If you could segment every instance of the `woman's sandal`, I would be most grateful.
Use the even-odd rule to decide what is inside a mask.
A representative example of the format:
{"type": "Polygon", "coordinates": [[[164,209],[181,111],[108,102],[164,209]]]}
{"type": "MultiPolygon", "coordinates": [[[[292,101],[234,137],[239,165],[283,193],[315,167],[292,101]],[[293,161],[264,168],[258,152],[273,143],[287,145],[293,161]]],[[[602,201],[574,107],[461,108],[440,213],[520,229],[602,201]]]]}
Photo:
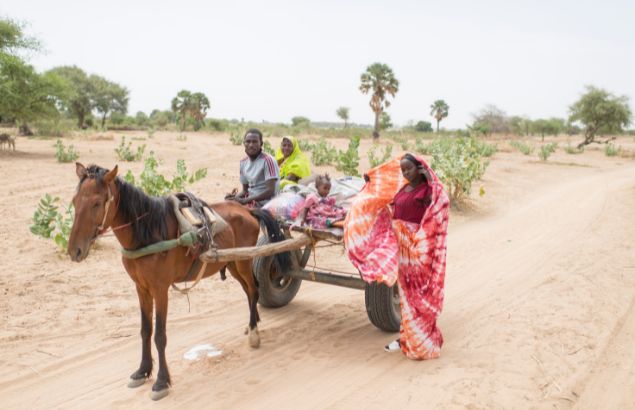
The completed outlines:
{"type": "Polygon", "coordinates": [[[400,339],[395,339],[397,340],[394,340],[385,346],[384,345],[384,350],[387,352],[391,353],[393,352],[400,351],[401,349],[400,343],[400,339]]]}

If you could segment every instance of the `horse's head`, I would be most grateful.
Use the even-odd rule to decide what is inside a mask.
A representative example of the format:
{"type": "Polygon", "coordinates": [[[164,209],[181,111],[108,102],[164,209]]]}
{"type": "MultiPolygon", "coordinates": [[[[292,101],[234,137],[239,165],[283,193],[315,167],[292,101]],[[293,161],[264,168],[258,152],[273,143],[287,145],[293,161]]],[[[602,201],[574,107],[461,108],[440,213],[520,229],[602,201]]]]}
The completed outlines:
{"type": "Polygon", "coordinates": [[[73,199],[75,214],[68,243],[68,253],[73,261],[80,262],[86,258],[91,244],[97,237],[101,233],[111,225],[117,211],[113,200],[117,188],[115,183],[118,167],[116,166],[110,171],[93,165],[88,168],[76,162],[76,171],[79,181],[77,192],[73,199]]]}

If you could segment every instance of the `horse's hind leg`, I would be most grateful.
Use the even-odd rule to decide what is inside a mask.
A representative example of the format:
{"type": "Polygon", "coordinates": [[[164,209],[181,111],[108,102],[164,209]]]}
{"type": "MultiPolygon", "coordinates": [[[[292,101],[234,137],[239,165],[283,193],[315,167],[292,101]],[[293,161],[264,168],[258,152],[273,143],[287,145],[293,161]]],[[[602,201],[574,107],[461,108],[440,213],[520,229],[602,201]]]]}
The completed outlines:
{"type": "Polygon", "coordinates": [[[152,388],[151,399],[158,400],[164,397],[168,394],[168,389],[171,384],[171,381],[166,359],[165,352],[167,343],[166,326],[168,307],[168,290],[166,288],[160,290],[154,295],[156,319],[155,328],[155,344],[158,352],[159,360],[159,370],[157,374],[157,378],[152,388]]]}
{"type": "Polygon", "coordinates": [[[142,357],[139,369],[130,376],[128,387],[137,387],[145,383],[146,379],[150,377],[152,370],[151,343],[152,325],[153,300],[149,292],[138,285],[136,287],[140,306],[141,316],[141,327],[142,349],[142,357]]]}
{"type": "Polygon", "coordinates": [[[250,312],[250,318],[247,333],[249,336],[249,343],[251,347],[256,348],[260,346],[260,339],[257,324],[260,319],[257,308],[258,296],[259,298],[258,291],[252,269],[251,261],[237,261],[229,264],[228,267],[233,276],[238,280],[247,295],[250,312]]]}

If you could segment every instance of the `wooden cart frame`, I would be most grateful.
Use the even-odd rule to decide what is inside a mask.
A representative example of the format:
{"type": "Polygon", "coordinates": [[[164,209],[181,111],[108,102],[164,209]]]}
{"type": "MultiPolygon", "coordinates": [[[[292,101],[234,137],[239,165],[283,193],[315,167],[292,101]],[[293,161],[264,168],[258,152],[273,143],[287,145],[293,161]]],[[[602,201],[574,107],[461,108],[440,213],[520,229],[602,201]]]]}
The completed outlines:
{"type": "Polygon", "coordinates": [[[286,305],[293,300],[304,280],[361,290],[365,291],[365,304],[368,317],[372,324],[383,331],[392,332],[399,331],[400,321],[400,311],[397,285],[391,287],[377,283],[369,284],[357,275],[347,275],[315,269],[307,269],[306,266],[317,242],[327,240],[343,244],[342,237],[327,231],[304,231],[291,233],[291,228],[288,224],[280,223],[287,239],[281,242],[269,243],[267,236],[261,236],[255,247],[210,250],[201,256],[201,260],[211,263],[249,259],[253,259],[253,270],[259,286],[259,305],[270,308],[278,308],[286,305]],[[287,274],[280,274],[274,262],[274,254],[290,251],[293,267],[287,274]]]}

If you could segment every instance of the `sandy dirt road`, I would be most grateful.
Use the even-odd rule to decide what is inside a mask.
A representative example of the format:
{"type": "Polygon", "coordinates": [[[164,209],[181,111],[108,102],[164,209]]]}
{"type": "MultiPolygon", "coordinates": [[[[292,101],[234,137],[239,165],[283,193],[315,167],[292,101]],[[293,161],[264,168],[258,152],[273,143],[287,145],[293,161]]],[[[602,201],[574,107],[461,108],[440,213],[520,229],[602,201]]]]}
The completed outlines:
{"type": "MultiPolygon", "coordinates": [[[[73,166],[55,163],[51,140],[18,140],[18,153],[0,155],[4,194],[0,200],[0,244],[3,250],[0,301],[0,407],[8,408],[337,408],[635,408],[635,160],[605,157],[598,149],[574,157],[558,151],[547,164],[508,150],[496,154],[481,184],[487,194],[462,211],[452,210],[449,235],[445,309],[439,321],[445,340],[441,359],[414,363],[399,354],[386,354],[380,348],[394,336],[375,329],[366,318],[363,292],[304,282],[296,299],[286,307],[274,310],[261,308],[261,349],[250,349],[242,332],[248,319],[247,302],[237,282],[214,277],[203,282],[190,294],[190,311],[185,297],[171,292],[167,354],[174,385],[168,397],[156,403],[149,400],[150,382],[137,389],[128,389],[125,383],[140,361],[139,317],[135,289],[120,263],[117,244],[112,237],[102,239],[86,261],[78,265],[59,255],[52,243],[30,235],[28,225],[38,200],[46,191],[69,202],[76,183],[73,166]],[[223,356],[191,362],[181,358],[188,349],[199,343],[211,343],[223,349],[223,356]]],[[[160,133],[144,142],[166,161],[162,166],[169,175],[177,158],[185,158],[190,168],[209,166],[209,176],[191,189],[207,199],[218,200],[237,183],[236,168],[242,152],[224,137],[190,134],[187,141],[176,141],[176,134],[160,133]]],[[[113,150],[120,138],[74,141],[85,163],[95,162],[108,167],[116,163],[113,150]]],[[[318,250],[318,265],[351,272],[352,268],[337,248],[318,250]]],[[[120,163],[120,169],[141,170],[140,163],[120,163]]]]}

